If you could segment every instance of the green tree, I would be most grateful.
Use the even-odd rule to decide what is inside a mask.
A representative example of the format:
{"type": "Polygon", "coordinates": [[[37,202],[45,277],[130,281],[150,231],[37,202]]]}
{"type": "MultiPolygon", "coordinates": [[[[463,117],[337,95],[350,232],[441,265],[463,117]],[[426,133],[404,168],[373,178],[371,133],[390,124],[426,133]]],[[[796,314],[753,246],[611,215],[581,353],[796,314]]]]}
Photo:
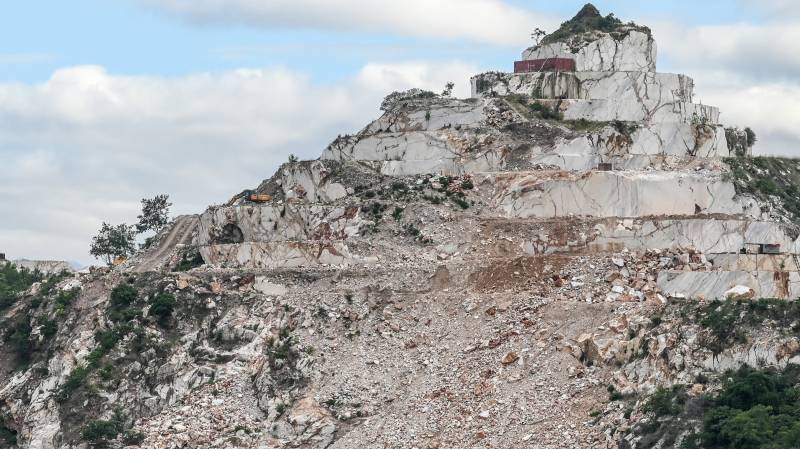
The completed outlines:
{"type": "Polygon", "coordinates": [[[134,227],[123,224],[113,226],[103,222],[98,234],[93,237],[90,249],[90,255],[103,259],[108,265],[112,265],[114,259],[118,257],[129,257],[135,253],[135,241],[136,231],[134,227]]]}
{"type": "Polygon", "coordinates": [[[151,199],[142,199],[142,213],[137,217],[139,221],[136,225],[136,230],[140,233],[151,231],[158,232],[165,227],[169,220],[169,209],[172,205],[169,201],[169,195],[158,195],[151,199]]]}
{"type": "Polygon", "coordinates": [[[155,299],[150,309],[150,313],[154,316],[158,318],[159,323],[163,326],[167,323],[173,312],[176,304],[176,298],[171,293],[160,293],[155,299]]]}

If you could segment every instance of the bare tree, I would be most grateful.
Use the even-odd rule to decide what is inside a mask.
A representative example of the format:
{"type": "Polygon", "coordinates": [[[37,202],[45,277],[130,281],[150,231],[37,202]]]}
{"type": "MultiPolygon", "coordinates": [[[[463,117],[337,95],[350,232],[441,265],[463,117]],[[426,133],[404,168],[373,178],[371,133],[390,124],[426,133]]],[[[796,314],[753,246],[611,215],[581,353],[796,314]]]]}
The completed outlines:
{"type": "Polygon", "coordinates": [[[445,88],[442,93],[442,96],[448,97],[452,95],[452,92],[454,87],[454,83],[452,82],[448,82],[445,87],[445,88]]]}
{"type": "Polygon", "coordinates": [[[537,27],[533,32],[530,37],[536,41],[536,45],[539,45],[540,42],[543,37],[547,35],[547,32],[537,27]]]}

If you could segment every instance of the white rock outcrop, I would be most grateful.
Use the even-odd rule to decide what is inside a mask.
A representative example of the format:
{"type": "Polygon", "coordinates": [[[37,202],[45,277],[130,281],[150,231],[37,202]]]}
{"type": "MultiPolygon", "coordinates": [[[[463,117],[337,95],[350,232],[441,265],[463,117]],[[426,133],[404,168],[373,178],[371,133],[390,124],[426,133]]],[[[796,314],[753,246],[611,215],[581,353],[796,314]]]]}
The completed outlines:
{"type": "Polygon", "coordinates": [[[524,51],[522,55],[522,60],[531,60],[561,58],[575,59],[577,71],[610,72],[638,71],[643,72],[655,72],[656,68],[657,48],[656,43],[652,36],[642,31],[632,30],[623,30],[624,36],[620,37],[608,34],[600,35],[598,39],[566,42],[560,42],[532,47],[524,51]]]}

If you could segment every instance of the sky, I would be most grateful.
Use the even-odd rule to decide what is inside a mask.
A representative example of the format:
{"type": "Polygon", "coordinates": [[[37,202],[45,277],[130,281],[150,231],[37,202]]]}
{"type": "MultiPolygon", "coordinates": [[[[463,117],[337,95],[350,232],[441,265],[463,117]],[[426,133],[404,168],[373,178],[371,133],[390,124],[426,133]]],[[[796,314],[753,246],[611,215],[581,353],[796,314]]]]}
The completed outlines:
{"type": "MultiPolygon", "coordinates": [[[[142,198],[166,192],[173,202],[172,214],[197,213],[270,176],[290,154],[313,160],[336,135],[356,132],[379,115],[380,100],[391,91],[417,87],[440,91],[449,80],[456,83],[455,96],[469,96],[469,76],[488,70],[511,71],[522,50],[531,45],[530,33],[536,26],[551,32],[581,8],[586,1],[455,0],[74,0],[29,0],[4,4],[0,22],[0,248],[10,258],[60,259],[92,264],[87,247],[102,222],[135,223],[142,198]]],[[[793,0],[660,1],[609,0],[593,2],[602,12],[650,26],[658,43],[658,71],[688,74],[695,79],[696,101],[721,107],[725,125],[751,126],[760,137],[755,153],[800,157],[800,3],[793,0]]]]}

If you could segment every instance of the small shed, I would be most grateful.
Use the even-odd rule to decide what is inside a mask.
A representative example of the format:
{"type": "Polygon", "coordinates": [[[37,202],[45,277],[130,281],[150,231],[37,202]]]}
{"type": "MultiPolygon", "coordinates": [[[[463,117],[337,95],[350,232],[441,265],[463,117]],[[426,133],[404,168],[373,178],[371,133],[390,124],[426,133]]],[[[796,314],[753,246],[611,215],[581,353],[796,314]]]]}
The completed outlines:
{"type": "Polygon", "coordinates": [[[777,255],[782,254],[781,248],[781,244],[771,243],[746,243],[744,247],[742,252],[748,254],[756,254],[777,255]]]}
{"type": "Polygon", "coordinates": [[[576,62],[574,59],[566,58],[549,58],[545,59],[537,59],[531,60],[515,61],[514,66],[514,73],[523,73],[547,71],[555,71],[572,72],[576,71],[576,62]]]}
{"type": "Polygon", "coordinates": [[[614,170],[613,165],[612,163],[603,162],[598,164],[597,169],[599,171],[612,171],[614,170]]]}

